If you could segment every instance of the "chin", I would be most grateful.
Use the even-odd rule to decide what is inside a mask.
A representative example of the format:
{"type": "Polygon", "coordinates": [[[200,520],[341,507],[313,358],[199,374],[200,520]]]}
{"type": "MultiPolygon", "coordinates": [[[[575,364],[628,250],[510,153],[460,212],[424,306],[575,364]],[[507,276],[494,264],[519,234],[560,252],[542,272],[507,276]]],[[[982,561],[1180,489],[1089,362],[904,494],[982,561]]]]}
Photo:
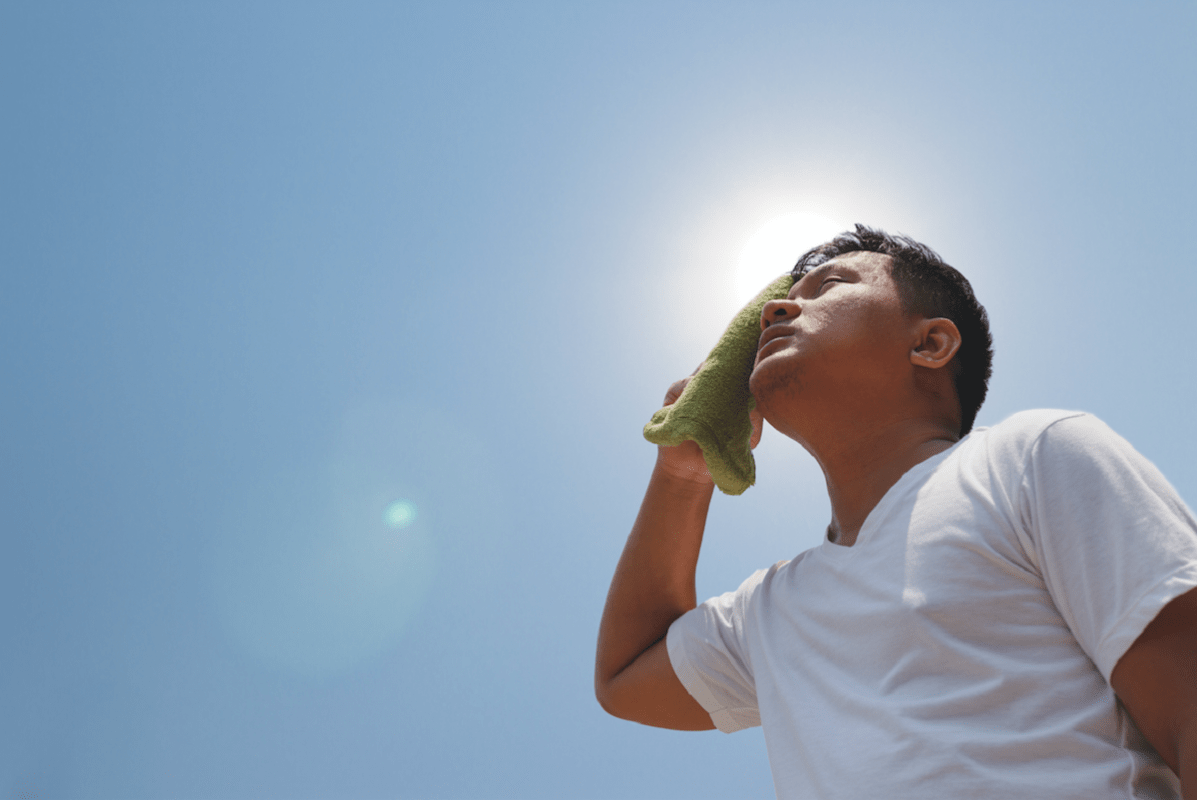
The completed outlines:
{"type": "Polygon", "coordinates": [[[789,424],[796,412],[797,395],[802,391],[802,372],[800,367],[788,359],[772,358],[762,362],[749,376],[749,388],[756,401],[756,408],[770,425],[789,438],[801,441],[789,424]]]}
{"type": "Polygon", "coordinates": [[[759,408],[779,392],[791,392],[797,389],[798,377],[792,367],[788,369],[781,359],[767,359],[755,367],[749,377],[749,387],[750,391],[756,399],[759,408]]]}

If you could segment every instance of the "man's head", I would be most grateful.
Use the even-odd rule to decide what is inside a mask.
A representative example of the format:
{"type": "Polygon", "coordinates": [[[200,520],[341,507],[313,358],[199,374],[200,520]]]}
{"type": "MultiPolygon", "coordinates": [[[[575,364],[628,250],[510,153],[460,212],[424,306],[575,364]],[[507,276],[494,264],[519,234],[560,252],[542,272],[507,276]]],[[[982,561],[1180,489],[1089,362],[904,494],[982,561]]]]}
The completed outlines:
{"type": "Polygon", "coordinates": [[[836,257],[855,252],[870,252],[883,254],[891,258],[890,272],[905,312],[929,318],[947,318],[959,328],[961,343],[950,365],[961,410],[961,436],[967,434],[972,428],[977,412],[985,398],[992,369],[992,341],[986,312],[977,300],[967,279],[928,247],[907,237],[891,235],[857,223],[854,232],[846,232],[804,254],[797,262],[792,272],[796,280],[811,270],[836,257]]]}

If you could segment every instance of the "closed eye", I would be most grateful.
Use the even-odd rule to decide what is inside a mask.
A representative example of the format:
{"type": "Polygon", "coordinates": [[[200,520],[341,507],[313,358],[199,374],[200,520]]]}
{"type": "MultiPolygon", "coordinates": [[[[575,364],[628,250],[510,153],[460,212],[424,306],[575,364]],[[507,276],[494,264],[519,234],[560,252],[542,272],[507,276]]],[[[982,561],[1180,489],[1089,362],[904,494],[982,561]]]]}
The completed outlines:
{"type": "Polygon", "coordinates": [[[834,277],[829,277],[822,282],[819,287],[817,294],[821,294],[824,289],[828,284],[836,282],[845,282],[842,278],[834,277]]]}

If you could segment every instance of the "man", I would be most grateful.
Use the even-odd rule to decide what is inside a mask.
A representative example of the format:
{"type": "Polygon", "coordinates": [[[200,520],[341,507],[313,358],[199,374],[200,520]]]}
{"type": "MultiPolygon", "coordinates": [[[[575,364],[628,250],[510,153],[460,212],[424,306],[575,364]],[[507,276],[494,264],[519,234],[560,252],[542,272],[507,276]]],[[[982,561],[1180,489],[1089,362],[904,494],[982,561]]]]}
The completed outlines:
{"type": "MultiPolygon", "coordinates": [[[[781,798],[1108,798],[1197,796],[1197,521],[1158,471],[1105,425],[1086,413],[1025,411],[989,429],[970,430],[986,391],[992,353],[987,320],[966,279],[923,245],[859,226],[800,258],[789,297],[765,304],[750,387],[756,400],[754,447],[763,419],[811,452],[824,472],[833,514],[823,544],[751,576],[739,589],[696,606],[694,575],[713,485],[696,444],[662,448],[612,583],[599,631],[595,694],[608,713],[645,724],[685,730],[763,726],[777,793],[781,798]]],[[[778,509],[777,525],[795,524],[788,509],[778,509]]],[[[686,383],[679,380],[665,397],[671,404],[686,383]]]]}

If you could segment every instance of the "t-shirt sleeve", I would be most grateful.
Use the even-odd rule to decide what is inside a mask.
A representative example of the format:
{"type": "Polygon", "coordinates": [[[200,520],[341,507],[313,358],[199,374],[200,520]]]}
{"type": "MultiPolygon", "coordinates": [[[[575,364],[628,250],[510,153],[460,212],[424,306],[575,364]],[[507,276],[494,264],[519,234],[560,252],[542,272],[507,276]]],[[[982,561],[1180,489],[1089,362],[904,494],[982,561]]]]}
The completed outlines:
{"type": "Polygon", "coordinates": [[[667,649],[672,666],[682,684],[707,712],[717,729],[730,733],[761,724],[745,633],[747,608],[765,573],[764,569],[750,577],[738,590],[710,599],[673,622],[667,633],[667,649]]]}
{"type": "Polygon", "coordinates": [[[1079,643],[1107,680],[1121,657],[1167,602],[1197,586],[1197,520],[1159,470],[1098,418],[1083,413],[1053,422],[1036,440],[1021,485],[1023,524],[1033,540],[1034,555],[1051,597],[1079,643]]]}

